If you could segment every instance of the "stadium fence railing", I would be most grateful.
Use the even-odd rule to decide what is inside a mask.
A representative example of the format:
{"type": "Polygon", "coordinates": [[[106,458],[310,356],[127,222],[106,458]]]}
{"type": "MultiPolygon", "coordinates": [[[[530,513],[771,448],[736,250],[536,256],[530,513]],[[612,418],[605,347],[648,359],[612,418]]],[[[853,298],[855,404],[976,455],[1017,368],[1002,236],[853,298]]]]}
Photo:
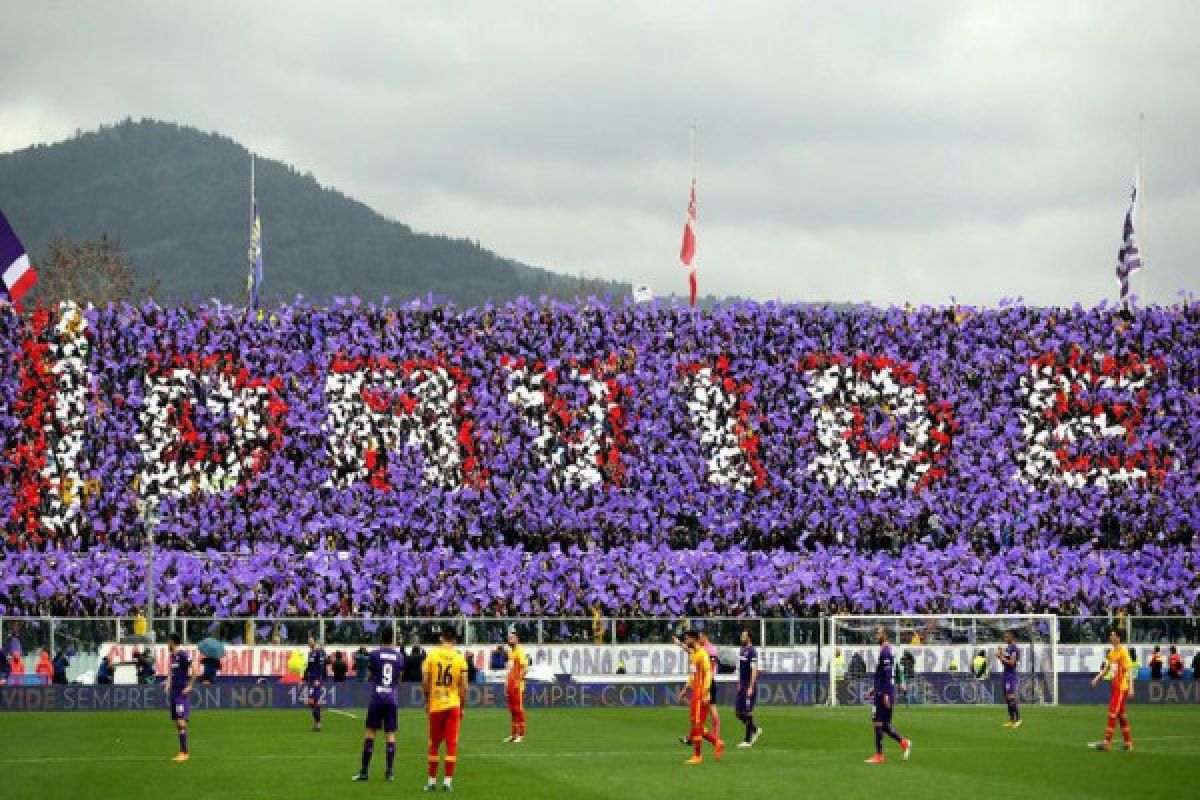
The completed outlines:
{"type": "MultiPolygon", "coordinates": [[[[406,640],[432,641],[440,628],[454,625],[466,645],[486,645],[501,642],[511,626],[525,643],[536,644],[632,645],[669,643],[682,628],[695,627],[706,629],[713,640],[724,646],[733,646],[743,628],[751,631],[758,646],[775,647],[814,646],[825,648],[833,645],[833,616],[809,618],[778,617],[756,618],[706,617],[386,617],[368,618],[300,617],[272,618],[211,618],[162,616],[148,622],[155,639],[162,643],[170,633],[178,633],[187,644],[211,637],[230,643],[250,645],[304,645],[310,632],[328,644],[356,644],[374,641],[379,625],[389,624],[406,640]]],[[[939,640],[925,643],[958,644],[984,640],[980,630],[994,628],[998,621],[1039,619],[1054,622],[1058,644],[1104,644],[1114,626],[1122,630],[1127,643],[1200,644],[1200,616],[1147,616],[949,615],[882,615],[839,618],[892,620],[894,641],[908,643],[901,620],[954,619],[956,625],[939,630],[939,640]]],[[[127,641],[134,636],[136,617],[38,617],[0,617],[0,641],[6,649],[15,637],[25,653],[70,648],[91,653],[102,643],[127,641]]]]}

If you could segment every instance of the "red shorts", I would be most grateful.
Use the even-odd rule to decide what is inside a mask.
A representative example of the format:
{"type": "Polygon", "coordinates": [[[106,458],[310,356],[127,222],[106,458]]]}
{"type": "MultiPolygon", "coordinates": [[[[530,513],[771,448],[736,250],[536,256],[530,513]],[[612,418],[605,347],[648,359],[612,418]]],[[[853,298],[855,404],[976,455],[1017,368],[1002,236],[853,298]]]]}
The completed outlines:
{"type": "Polygon", "coordinates": [[[506,686],[506,694],[508,711],[518,711],[523,709],[523,693],[519,687],[511,684],[506,686]]]}
{"type": "Polygon", "coordinates": [[[707,697],[697,700],[693,700],[690,705],[690,722],[693,729],[703,728],[710,714],[710,704],[707,697]]]}
{"type": "Polygon", "coordinates": [[[1126,691],[1119,692],[1114,690],[1109,703],[1108,714],[1118,716],[1123,715],[1126,709],[1127,695],[1126,691]]]}
{"type": "Polygon", "coordinates": [[[461,708],[453,708],[429,713],[429,737],[431,749],[435,749],[444,743],[449,747],[457,747],[461,714],[461,708]]]}

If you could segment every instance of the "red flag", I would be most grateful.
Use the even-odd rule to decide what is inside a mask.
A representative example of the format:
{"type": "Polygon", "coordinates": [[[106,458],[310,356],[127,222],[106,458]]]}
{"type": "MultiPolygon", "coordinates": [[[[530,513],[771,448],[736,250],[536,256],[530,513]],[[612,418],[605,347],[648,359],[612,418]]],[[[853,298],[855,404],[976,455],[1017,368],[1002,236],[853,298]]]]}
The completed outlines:
{"type": "Polygon", "coordinates": [[[696,268],[694,262],[696,247],[696,234],[695,229],[697,214],[695,179],[692,180],[688,209],[680,255],[681,264],[689,270],[690,304],[695,308],[697,289],[696,268]]]}

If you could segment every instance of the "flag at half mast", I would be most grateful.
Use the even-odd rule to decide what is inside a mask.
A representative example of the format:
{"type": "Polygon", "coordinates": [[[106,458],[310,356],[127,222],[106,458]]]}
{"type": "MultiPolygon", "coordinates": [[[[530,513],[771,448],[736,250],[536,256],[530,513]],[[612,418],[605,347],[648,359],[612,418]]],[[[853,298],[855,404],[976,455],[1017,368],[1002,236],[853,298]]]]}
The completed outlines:
{"type": "Polygon", "coordinates": [[[696,224],[697,216],[696,185],[694,177],[691,184],[688,209],[680,255],[680,259],[683,266],[688,269],[690,303],[693,309],[696,305],[697,289],[697,281],[695,257],[696,249],[696,224]]]}
{"type": "Polygon", "coordinates": [[[1129,204],[1124,221],[1122,243],[1118,253],[1118,258],[1116,268],[1116,275],[1120,288],[1120,299],[1123,304],[1127,302],[1127,298],[1130,292],[1130,279],[1137,272],[1141,270],[1143,265],[1136,237],[1134,224],[1137,198],[1137,187],[1136,182],[1130,194],[1129,204]]]}
{"type": "Polygon", "coordinates": [[[249,272],[247,280],[247,284],[251,307],[257,310],[259,306],[263,274],[261,223],[258,206],[255,199],[252,208],[252,218],[248,259],[249,272]]]}

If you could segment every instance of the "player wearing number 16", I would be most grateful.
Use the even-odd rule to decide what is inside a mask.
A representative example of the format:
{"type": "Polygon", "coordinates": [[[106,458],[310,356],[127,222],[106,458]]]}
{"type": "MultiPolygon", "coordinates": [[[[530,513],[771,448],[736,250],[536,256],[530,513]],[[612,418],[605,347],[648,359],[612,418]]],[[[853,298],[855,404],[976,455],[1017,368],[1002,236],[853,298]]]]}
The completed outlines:
{"type": "Polygon", "coordinates": [[[445,764],[441,787],[449,793],[454,787],[454,772],[458,762],[458,725],[462,720],[462,710],[467,704],[467,660],[455,648],[458,637],[453,628],[442,630],[442,645],[430,652],[421,668],[421,690],[425,692],[425,709],[430,719],[430,766],[425,791],[430,792],[437,788],[439,755],[442,745],[446,745],[445,764]]]}
{"type": "Polygon", "coordinates": [[[445,744],[443,790],[451,791],[457,760],[459,728],[466,701],[468,668],[465,658],[455,648],[457,636],[454,630],[448,628],[441,631],[441,644],[427,656],[422,669],[422,684],[429,724],[428,766],[426,791],[435,791],[441,746],[445,744]]]}
{"type": "Polygon", "coordinates": [[[394,640],[393,630],[385,625],[380,632],[380,642],[383,646],[371,653],[369,659],[369,672],[373,684],[371,697],[366,714],[365,731],[360,770],[351,780],[359,782],[368,780],[368,772],[373,753],[375,737],[381,728],[386,732],[386,780],[394,781],[395,737],[397,726],[397,690],[404,664],[404,656],[392,647],[394,640]]]}

